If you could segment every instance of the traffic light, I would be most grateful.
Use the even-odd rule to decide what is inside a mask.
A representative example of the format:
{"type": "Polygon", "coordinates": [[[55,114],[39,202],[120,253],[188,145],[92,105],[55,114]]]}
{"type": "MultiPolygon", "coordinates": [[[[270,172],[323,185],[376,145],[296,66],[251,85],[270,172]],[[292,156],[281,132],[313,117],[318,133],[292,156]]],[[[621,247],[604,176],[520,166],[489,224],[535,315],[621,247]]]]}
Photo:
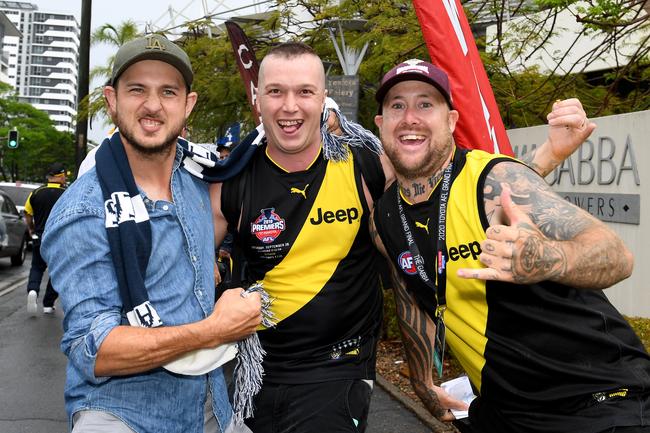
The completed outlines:
{"type": "Polygon", "coordinates": [[[18,148],[19,144],[19,135],[18,130],[14,129],[10,130],[9,129],[8,138],[8,142],[7,144],[10,149],[14,149],[18,148]]]}

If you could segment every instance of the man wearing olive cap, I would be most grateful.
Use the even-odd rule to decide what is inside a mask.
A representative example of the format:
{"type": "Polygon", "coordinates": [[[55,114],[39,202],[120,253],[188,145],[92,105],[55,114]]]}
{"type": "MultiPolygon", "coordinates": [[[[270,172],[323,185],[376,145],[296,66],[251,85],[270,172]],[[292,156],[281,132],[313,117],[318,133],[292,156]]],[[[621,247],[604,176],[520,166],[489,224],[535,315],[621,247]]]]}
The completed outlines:
{"type": "Polygon", "coordinates": [[[260,322],[260,295],[241,296],[241,289],[227,290],[215,305],[213,276],[214,248],[209,194],[206,183],[189,174],[181,163],[183,155],[177,140],[198,97],[191,89],[193,74],[186,52],[162,36],[149,35],[124,44],[117,53],[110,82],[104,90],[109,112],[119,129],[102,143],[96,155],[96,165],[69,188],[52,212],[43,241],[43,253],[48,262],[54,286],[58,287],[65,316],[61,347],[69,359],[64,399],[73,432],[119,432],[156,433],[245,431],[235,425],[221,368],[209,363],[201,372],[192,361],[187,372],[179,363],[189,355],[199,362],[202,354],[252,334],[260,322]]]}

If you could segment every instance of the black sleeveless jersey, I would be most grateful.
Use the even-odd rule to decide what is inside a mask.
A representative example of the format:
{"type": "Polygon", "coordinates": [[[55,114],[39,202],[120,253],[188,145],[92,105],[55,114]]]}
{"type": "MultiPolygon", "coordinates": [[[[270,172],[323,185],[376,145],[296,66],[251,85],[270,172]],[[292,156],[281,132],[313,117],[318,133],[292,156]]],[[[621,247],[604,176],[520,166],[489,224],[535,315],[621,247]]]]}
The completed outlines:
{"type": "MultiPolygon", "coordinates": [[[[501,282],[462,279],[456,276],[458,268],[480,268],[480,244],[489,225],[484,211],[483,186],[485,177],[494,164],[512,159],[483,152],[456,150],[446,220],[448,260],[447,265],[447,309],[444,316],[447,329],[447,343],[463,367],[479,395],[470,408],[470,418],[473,426],[482,432],[591,432],[604,430],[613,425],[638,425],[638,402],[631,398],[621,398],[650,392],[650,357],[631,328],[600,290],[576,289],[552,282],[529,285],[519,285],[501,282]],[[611,401],[598,402],[603,396],[621,400],[611,401]]],[[[394,183],[375,206],[375,218],[377,229],[390,257],[422,308],[433,318],[437,302],[432,290],[422,282],[414,267],[401,223],[397,203],[398,186],[394,183]]],[[[427,202],[411,205],[405,203],[404,210],[429,275],[434,277],[440,183],[427,202]]]]}
{"type": "Polygon", "coordinates": [[[375,367],[375,350],[382,314],[382,297],[376,270],[378,256],[371,242],[368,231],[368,207],[362,190],[361,161],[367,161],[369,152],[363,149],[352,149],[346,162],[330,162],[319,156],[306,171],[287,173],[271,161],[262,147],[257,151],[248,167],[237,177],[225,183],[222,190],[222,209],[229,223],[229,228],[244,251],[251,280],[262,281],[265,289],[274,299],[272,307],[278,321],[277,328],[262,330],[258,333],[266,354],[264,361],[265,383],[304,383],[351,378],[374,379],[375,367]]]}

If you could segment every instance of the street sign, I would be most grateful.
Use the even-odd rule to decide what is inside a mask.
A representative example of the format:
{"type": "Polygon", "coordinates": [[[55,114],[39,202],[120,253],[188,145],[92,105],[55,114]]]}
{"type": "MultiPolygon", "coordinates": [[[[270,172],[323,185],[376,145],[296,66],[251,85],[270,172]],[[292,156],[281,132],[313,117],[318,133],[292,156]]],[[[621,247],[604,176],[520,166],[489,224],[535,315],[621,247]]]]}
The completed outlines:
{"type": "Polygon", "coordinates": [[[359,77],[355,75],[344,75],[340,76],[327,76],[327,86],[328,94],[338,105],[341,112],[345,115],[347,119],[356,122],[357,120],[358,107],[359,89],[359,77]]]}

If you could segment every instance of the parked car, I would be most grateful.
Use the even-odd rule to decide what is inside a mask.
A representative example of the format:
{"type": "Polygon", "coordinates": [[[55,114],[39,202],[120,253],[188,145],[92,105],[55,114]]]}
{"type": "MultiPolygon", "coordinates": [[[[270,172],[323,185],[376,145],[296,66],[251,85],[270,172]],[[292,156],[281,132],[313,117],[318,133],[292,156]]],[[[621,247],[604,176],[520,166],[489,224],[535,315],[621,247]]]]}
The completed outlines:
{"type": "Polygon", "coordinates": [[[0,182],[0,190],[3,190],[12,200],[16,206],[19,212],[22,216],[24,210],[24,206],[30,193],[34,190],[40,186],[40,184],[27,183],[18,181],[19,182],[0,182]]]}
{"type": "MultiPolygon", "coordinates": [[[[17,182],[0,182],[0,190],[5,192],[9,196],[16,206],[19,213],[25,222],[26,222],[24,209],[27,199],[32,192],[40,186],[40,184],[28,183],[19,181],[17,182]]],[[[27,244],[27,248],[30,252],[32,248],[32,240],[29,236],[27,244]]]]}
{"type": "Polygon", "coordinates": [[[0,257],[10,257],[12,266],[21,266],[25,260],[26,254],[26,248],[29,237],[28,229],[23,217],[19,213],[16,206],[10,197],[4,192],[0,190],[0,257]]]}

